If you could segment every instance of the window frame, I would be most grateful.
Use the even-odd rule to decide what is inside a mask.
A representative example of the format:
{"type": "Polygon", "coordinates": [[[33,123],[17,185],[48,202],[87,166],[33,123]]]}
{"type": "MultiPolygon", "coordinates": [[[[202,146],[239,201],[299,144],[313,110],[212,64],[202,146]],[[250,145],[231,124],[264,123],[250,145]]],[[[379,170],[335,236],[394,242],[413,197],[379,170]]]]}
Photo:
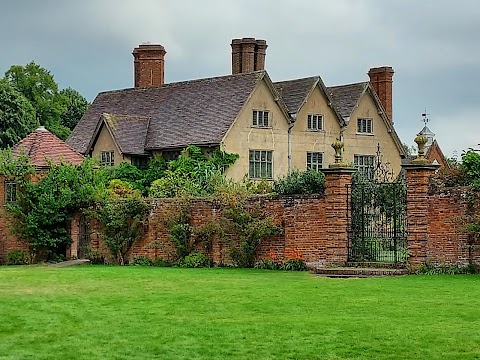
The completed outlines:
{"type": "Polygon", "coordinates": [[[148,166],[149,158],[144,156],[131,156],[131,164],[137,168],[137,169],[142,170],[146,169],[148,166]]]}
{"type": "Polygon", "coordinates": [[[115,166],[114,157],[114,151],[112,150],[108,150],[104,151],[101,151],[100,157],[101,163],[101,165],[106,166],[115,166]]]}
{"type": "Polygon", "coordinates": [[[324,118],[322,114],[307,114],[307,131],[317,132],[322,130],[323,132],[324,128],[323,124],[324,118]],[[313,126],[315,121],[316,125],[317,126],[313,126]]]}
{"type": "Polygon", "coordinates": [[[5,180],[4,184],[5,194],[5,204],[13,204],[17,202],[18,185],[16,181],[12,180],[5,180]],[[13,194],[12,192],[13,189],[13,194]]]}
{"type": "Polygon", "coordinates": [[[273,180],[273,150],[257,149],[249,149],[249,161],[248,163],[249,169],[248,173],[249,179],[258,180],[265,179],[269,180],[273,180]],[[266,160],[262,160],[262,155],[265,154],[264,159],[266,160]],[[258,154],[258,160],[256,160],[256,154],[258,154]]]}
{"type": "Polygon", "coordinates": [[[375,164],[376,156],[374,155],[367,155],[355,154],[353,163],[355,169],[360,172],[368,179],[373,179],[375,167],[377,165],[375,164]],[[367,164],[366,165],[365,161],[367,158],[369,163],[367,164]],[[362,164],[359,164],[359,163],[361,159],[362,164]]]}
{"type": "Polygon", "coordinates": [[[263,110],[253,109],[252,112],[252,127],[259,128],[271,128],[270,114],[270,110],[263,110]],[[265,122],[265,114],[266,116],[266,125],[265,122]],[[261,114],[261,116],[258,115],[261,114]]]}
{"type": "Polygon", "coordinates": [[[357,118],[357,134],[368,135],[372,135],[374,134],[373,123],[373,119],[371,118],[357,118]]]}
{"type": "Polygon", "coordinates": [[[323,167],[324,153],[322,152],[307,152],[306,155],[306,169],[311,169],[316,171],[320,171],[323,167]],[[312,161],[315,154],[316,158],[317,157],[316,161],[312,161]],[[318,162],[318,158],[320,155],[321,160],[322,161],[318,162]],[[310,162],[309,159],[309,154],[310,156],[310,162]]]}

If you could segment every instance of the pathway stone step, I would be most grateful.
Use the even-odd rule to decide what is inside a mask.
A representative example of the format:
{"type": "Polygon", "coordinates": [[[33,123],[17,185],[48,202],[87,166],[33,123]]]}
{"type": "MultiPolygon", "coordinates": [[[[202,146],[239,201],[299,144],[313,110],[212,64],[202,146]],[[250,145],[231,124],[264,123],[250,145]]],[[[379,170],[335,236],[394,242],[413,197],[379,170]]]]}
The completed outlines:
{"type": "Polygon", "coordinates": [[[409,274],[408,273],[407,269],[376,268],[345,267],[329,268],[316,267],[310,270],[316,274],[321,276],[337,278],[360,277],[362,278],[371,277],[396,276],[409,274]]]}
{"type": "Polygon", "coordinates": [[[405,269],[406,265],[405,263],[383,262],[347,262],[346,267],[367,268],[398,269],[405,269]]]}
{"type": "Polygon", "coordinates": [[[78,259],[74,260],[70,260],[57,263],[49,265],[52,267],[56,267],[61,268],[66,267],[79,265],[88,264],[90,263],[90,260],[86,259],[78,259]]]}

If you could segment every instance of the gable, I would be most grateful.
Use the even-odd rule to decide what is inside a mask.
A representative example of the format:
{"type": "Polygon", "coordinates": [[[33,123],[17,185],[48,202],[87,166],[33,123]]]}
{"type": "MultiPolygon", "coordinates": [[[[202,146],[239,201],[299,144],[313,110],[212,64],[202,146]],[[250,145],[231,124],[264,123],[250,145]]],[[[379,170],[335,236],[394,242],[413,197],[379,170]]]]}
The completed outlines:
{"type": "Polygon", "coordinates": [[[95,139],[92,143],[92,147],[91,156],[100,160],[102,151],[114,151],[114,157],[115,165],[119,165],[119,164],[123,158],[123,155],[120,149],[105,122],[102,117],[102,121],[98,129],[95,139]]]}
{"type": "Polygon", "coordinates": [[[436,160],[440,166],[440,169],[446,168],[450,168],[450,166],[447,161],[441,149],[436,140],[434,140],[432,144],[428,148],[426,153],[425,156],[429,161],[433,163],[436,160]]]}
{"type": "Polygon", "coordinates": [[[264,78],[256,87],[221,142],[222,150],[240,155],[233,166],[227,169],[227,176],[236,180],[241,180],[245,175],[249,173],[249,150],[265,150],[272,151],[273,157],[273,176],[276,177],[284,175],[288,172],[288,150],[287,146],[288,140],[288,129],[290,125],[290,119],[282,102],[277,96],[276,92],[272,90],[271,83],[268,78],[264,78]],[[253,126],[253,111],[268,111],[269,127],[257,127],[253,126]]]}
{"type": "Polygon", "coordinates": [[[102,117],[112,136],[119,149],[123,154],[136,155],[148,155],[145,151],[145,145],[149,124],[149,117],[104,114],[102,117]]]}
{"type": "Polygon", "coordinates": [[[288,109],[289,114],[291,114],[295,118],[301,110],[309,101],[310,96],[315,90],[319,90],[322,94],[327,103],[331,107],[335,117],[340,125],[344,126],[344,121],[341,115],[337,110],[331,97],[320,76],[315,76],[313,77],[277,82],[274,85],[280,95],[283,99],[288,109]]]}
{"type": "Polygon", "coordinates": [[[375,99],[369,91],[366,91],[359,100],[350,117],[349,123],[343,134],[345,147],[344,150],[344,160],[348,162],[353,162],[355,155],[370,156],[377,156],[377,150],[380,150],[381,160],[383,164],[389,163],[388,168],[398,174],[401,168],[401,161],[404,151],[393,128],[384,115],[383,111],[377,107],[375,99]],[[357,131],[357,119],[371,119],[372,129],[372,133],[363,133],[357,131]]]}
{"type": "Polygon", "coordinates": [[[323,131],[326,133],[310,132],[304,133],[304,136],[313,135],[318,141],[318,138],[325,134],[335,134],[337,137],[341,128],[338,118],[327,97],[320,87],[316,86],[305,101],[297,115],[294,127],[293,128],[294,132],[303,132],[307,131],[307,123],[308,115],[315,114],[322,115],[323,119],[323,131]]]}

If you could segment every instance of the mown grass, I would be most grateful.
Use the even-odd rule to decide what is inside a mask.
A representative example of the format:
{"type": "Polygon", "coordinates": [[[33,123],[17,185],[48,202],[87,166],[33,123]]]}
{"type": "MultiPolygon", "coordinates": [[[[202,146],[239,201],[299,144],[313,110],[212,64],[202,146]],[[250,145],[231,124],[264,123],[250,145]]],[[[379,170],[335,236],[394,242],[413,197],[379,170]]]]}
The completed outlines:
{"type": "Polygon", "coordinates": [[[392,278],[349,279],[329,279],[314,276],[308,273],[230,269],[190,269],[168,268],[83,266],[71,268],[23,267],[0,267],[0,359],[480,359],[480,276],[412,276],[392,278]]]}

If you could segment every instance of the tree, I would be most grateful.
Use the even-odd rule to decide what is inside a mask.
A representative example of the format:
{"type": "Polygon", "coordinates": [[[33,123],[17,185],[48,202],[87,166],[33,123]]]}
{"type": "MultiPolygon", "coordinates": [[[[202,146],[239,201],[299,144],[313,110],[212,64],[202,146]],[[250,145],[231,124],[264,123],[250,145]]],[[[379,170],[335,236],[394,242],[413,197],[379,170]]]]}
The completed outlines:
{"type": "Polygon", "coordinates": [[[12,146],[24,137],[37,128],[39,124],[35,116],[35,110],[27,99],[20,93],[13,88],[7,81],[0,79],[0,148],[6,148],[12,146]]]}
{"type": "Polygon", "coordinates": [[[25,97],[31,104],[35,110],[37,119],[41,125],[43,125],[49,130],[62,139],[68,137],[70,130],[61,124],[62,116],[67,110],[68,102],[67,97],[59,93],[58,86],[50,72],[38,65],[33,61],[25,66],[15,65],[10,68],[5,74],[5,80],[9,82],[11,86],[25,97]]]}
{"type": "Polygon", "coordinates": [[[65,112],[61,116],[61,124],[71,130],[73,130],[77,124],[80,119],[86,111],[90,105],[88,101],[77,91],[69,87],[60,91],[60,95],[64,96],[67,100],[67,107],[65,112]]]}
{"type": "Polygon", "coordinates": [[[409,146],[408,144],[404,143],[402,143],[402,146],[406,155],[409,156],[410,156],[416,153],[417,150],[415,146],[413,145],[409,146]]]}
{"type": "Polygon", "coordinates": [[[101,235],[106,245],[119,265],[125,265],[126,261],[126,255],[135,243],[138,240],[144,235],[146,223],[150,207],[138,190],[134,190],[128,183],[117,180],[111,180],[108,193],[102,200],[98,202],[95,209],[90,212],[90,216],[97,219],[101,223],[102,227],[101,235]]]}
{"type": "Polygon", "coordinates": [[[4,150],[0,155],[0,170],[14,179],[19,187],[17,202],[6,205],[14,220],[14,231],[27,241],[37,259],[45,257],[49,258],[62,253],[71,241],[71,237],[67,230],[70,221],[75,213],[87,207],[99,198],[104,197],[106,180],[106,173],[101,169],[96,169],[94,161],[88,159],[80,165],[76,166],[70,164],[58,165],[51,164],[48,173],[38,181],[32,181],[30,176],[33,172],[33,167],[28,165],[24,159],[12,159],[10,151],[4,150]]]}

